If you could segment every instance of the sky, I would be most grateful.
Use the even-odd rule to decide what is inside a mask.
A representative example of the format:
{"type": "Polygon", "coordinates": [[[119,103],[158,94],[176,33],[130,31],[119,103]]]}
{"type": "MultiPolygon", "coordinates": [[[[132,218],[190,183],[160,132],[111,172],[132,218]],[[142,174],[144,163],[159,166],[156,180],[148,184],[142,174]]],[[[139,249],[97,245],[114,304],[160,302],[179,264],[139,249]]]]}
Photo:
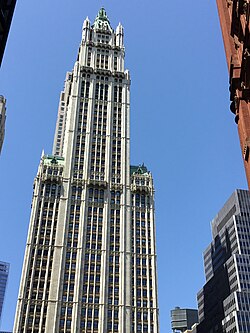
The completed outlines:
{"type": "Polygon", "coordinates": [[[182,0],[118,0],[96,0],[86,1],[46,0],[40,1],[24,0],[17,3],[0,73],[0,92],[7,100],[6,136],[0,160],[0,260],[10,262],[11,266],[1,326],[1,330],[12,330],[30,214],[33,181],[36,174],[42,150],[51,154],[60,92],[63,88],[66,71],[72,70],[80,41],[83,21],[87,15],[92,22],[101,6],[105,7],[114,29],[120,21],[125,28],[126,66],[131,74],[131,164],[144,163],[153,174],[155,187],[159,301],[160,315],[160,333],[171,333],[170,310],[177,306],[191,308],[197,307],[196,295],[205,282],[202,253],[211,241],[210,222],[236,188],[247,188],[234,116],[229,109],[228,74],[215,0],[193,0],[189,2],[182,0]]]}

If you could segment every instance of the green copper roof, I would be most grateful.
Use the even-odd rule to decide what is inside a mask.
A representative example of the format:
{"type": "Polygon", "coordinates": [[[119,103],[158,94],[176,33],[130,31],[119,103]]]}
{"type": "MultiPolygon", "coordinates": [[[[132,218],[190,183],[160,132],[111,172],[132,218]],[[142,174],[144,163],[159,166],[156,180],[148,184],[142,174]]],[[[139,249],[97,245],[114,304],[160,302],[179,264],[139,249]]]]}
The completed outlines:
{"type": "Polygon", "coordinates": [[[93,25],[94,29],[105,30],[113,31],[112,30],[112,28],[111,28],[109,19],[104,8],[102,7],[99,11],[97,15],[93,25]]]}
{"type": "Polygon", "coordinates": [[[148,172],[148,171],[145,165],[143,163],[142,165],[136,166],[130,166],[130,174],[132,175],[134,173],[139,174],[143,174],[148,172]]]}
{"type": "Polygon", "coordinates": [[[63,165],[64,163],[64,158],[62,157],[51,155],[45,155],[43,158],[44,164],[47,165],[63,165]]]}

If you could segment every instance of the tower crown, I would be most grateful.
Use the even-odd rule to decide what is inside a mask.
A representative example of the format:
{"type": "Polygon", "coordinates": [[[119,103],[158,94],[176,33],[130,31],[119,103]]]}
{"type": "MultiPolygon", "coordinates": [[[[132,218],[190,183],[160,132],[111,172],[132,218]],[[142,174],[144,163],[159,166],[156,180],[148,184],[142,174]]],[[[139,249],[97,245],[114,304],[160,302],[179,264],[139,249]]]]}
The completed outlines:
{"type": "Polygon", "coordinates": [[[112,31],[112,30],[109,19],[106,12],[104,8],[102,7],[99,11],[95,19],[93,26],[94,29],[103,30],[107,30],[112,31]]]}

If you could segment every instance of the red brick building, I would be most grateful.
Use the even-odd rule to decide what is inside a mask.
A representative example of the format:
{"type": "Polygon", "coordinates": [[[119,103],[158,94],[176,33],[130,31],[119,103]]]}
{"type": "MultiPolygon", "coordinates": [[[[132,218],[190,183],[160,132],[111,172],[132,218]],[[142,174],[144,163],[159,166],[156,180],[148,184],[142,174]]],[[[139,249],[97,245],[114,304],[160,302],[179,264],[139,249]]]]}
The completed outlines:
{"type": "Polygon", "coordinates": [[[230,94],[231,103],[230,108],[235,115],[235,121],[238,126],[238,130],[246,174],[249,190],[250,188],[250,158],[249,154],[250,148],[250,32],[249,28],[250,6],[249,0],[217,0],[218,9],[224,43],[229,72],[230,94]]]}

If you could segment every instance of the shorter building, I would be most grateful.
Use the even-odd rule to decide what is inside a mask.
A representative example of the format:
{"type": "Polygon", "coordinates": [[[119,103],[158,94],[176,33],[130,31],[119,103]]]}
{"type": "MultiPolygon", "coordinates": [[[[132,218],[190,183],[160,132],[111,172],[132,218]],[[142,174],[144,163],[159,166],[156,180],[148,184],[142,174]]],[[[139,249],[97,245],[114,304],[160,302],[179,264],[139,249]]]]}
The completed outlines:
{"type": "Polygon", "coordinates": [[[190,332],[186,330],[191,330],[193,325],[198,322],[198,311],[195,309],[182,309],[179,307],[174,308],[176,309],[171,310],[171,324],[173,332],[190,332]]]}
{"type": "Polygon", "coordinates": [[[16,0],[1,0],[0,3],[0,66],[2,65],[1,64],[5,48],[8,36],[13,15],[16,3],[16,0]]]}
{"type": "Polygon", "coordinates": [[[6,111],[6,99],[2,96],[0,94],[0,154],[1,152],[3,143],[5,134],[5,129],[6,111]]]}
{"type": "Polygon", "coordinates": [[[4,299],[7,283],[9,271],[9,263],[3,262],[0,261],[0,319],[1,321],[1,317],[3,305],[4,299]]]}

